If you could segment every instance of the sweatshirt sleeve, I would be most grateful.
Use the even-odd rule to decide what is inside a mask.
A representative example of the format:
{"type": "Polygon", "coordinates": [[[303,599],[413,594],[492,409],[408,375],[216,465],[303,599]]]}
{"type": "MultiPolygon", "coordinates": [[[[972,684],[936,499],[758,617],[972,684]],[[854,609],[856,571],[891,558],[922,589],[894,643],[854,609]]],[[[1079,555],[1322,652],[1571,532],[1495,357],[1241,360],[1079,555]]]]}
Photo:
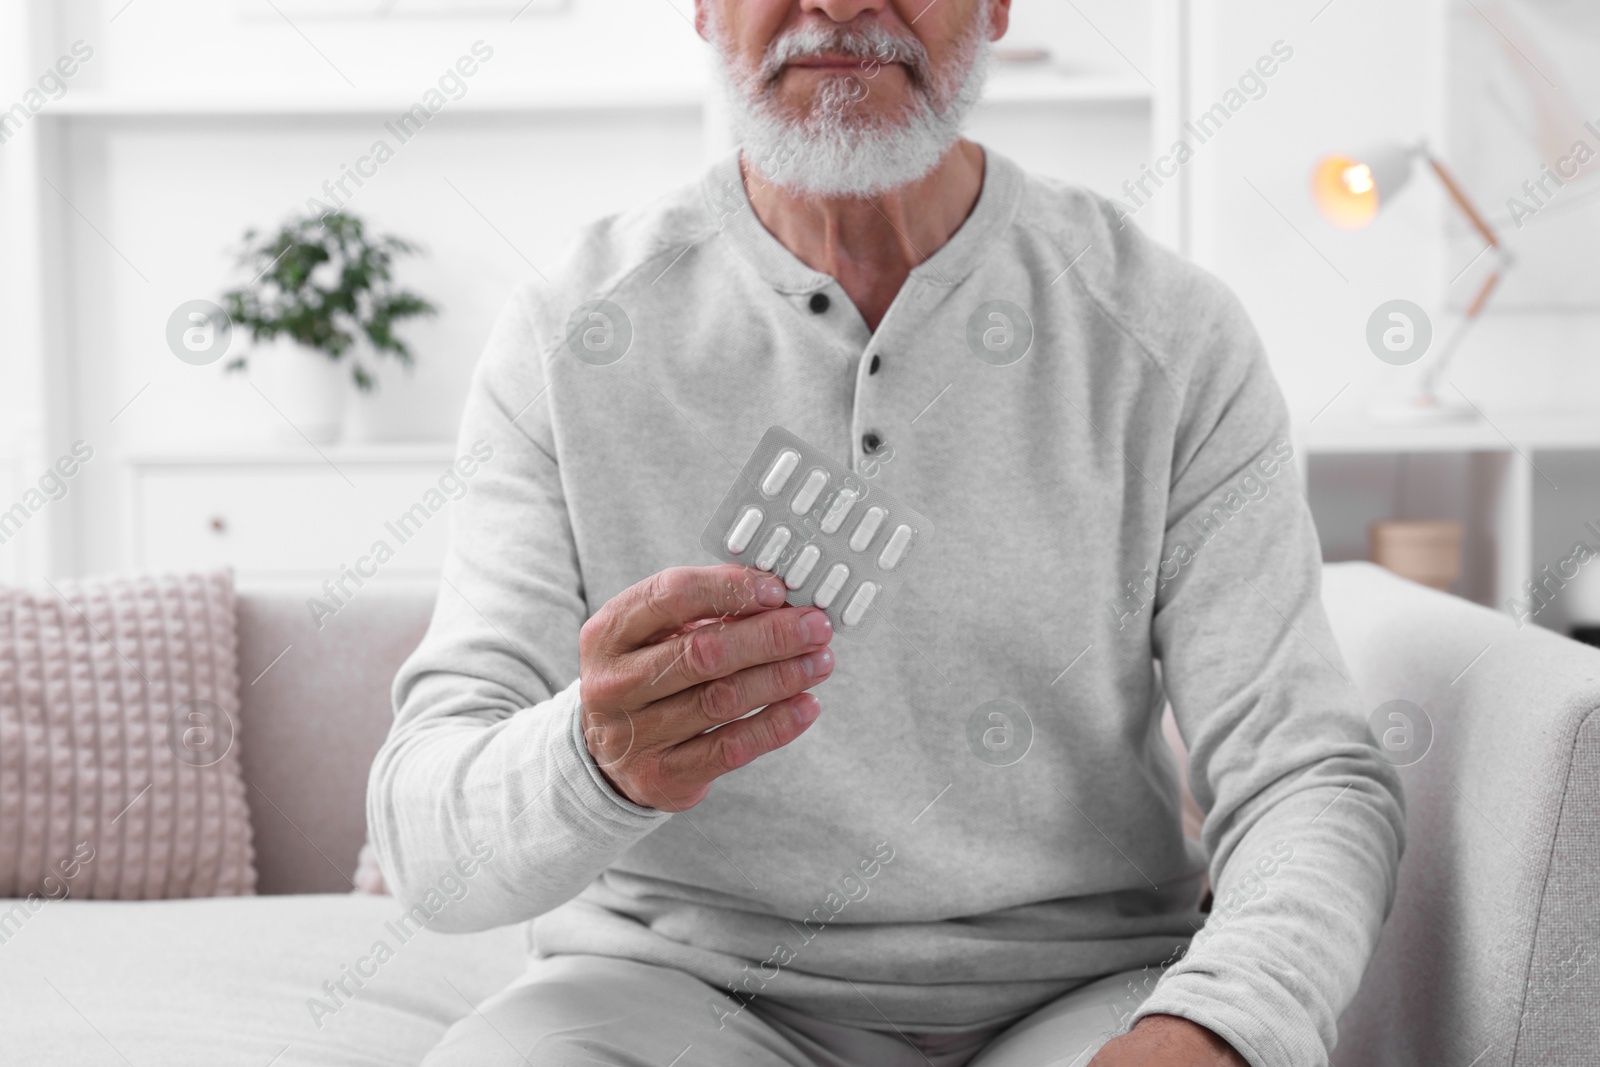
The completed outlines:
{"type": "Polygon", "coordinates": [[[580,726],[578,634],[588,612],[549,422],[549,398],[532,288],[512,296],[474,373],[460,429],[458,455],[478,461],[462,496],[452,503],[448,554],[429,630],[394,682],[395,723],[370,770],[367,817],[382,869],[393,892],[408,908],[431,897],[435,902],[469,870],[465,893],[451,893],[429,924],[436,930],[467,931],[509,924],[540,915],[573,897],[619,854],[668,819],[667,813],[634,805],[608,785],[584,743],[580,726]]]}
{"type": "Polygon", "coordinates": [[[1152,622],[1154,647],[1177,724],[1188,747],[1191,789],[1205,816],[1202,833],[1215,897],[1210,917],[1181,959],[1170,967],[1132,1018],[1158,1013],[1185,1017],[1218,1033],[1255,1067],[1324,1065],[1336,1040],[1336,1021],[1355,994],[1392,905],[1404,837],[1403,798],[1396,769],[1382,760],[1366,734],[1367,711],[1342,659],[1321,603],[1319,542],[1292,457],[1287,409],[1253,327],[1236,297],[1216,282],[1214,320],[1201,328],[1201,351],[1188,376],[1175,441],[1167,523],[1152,622]]]}

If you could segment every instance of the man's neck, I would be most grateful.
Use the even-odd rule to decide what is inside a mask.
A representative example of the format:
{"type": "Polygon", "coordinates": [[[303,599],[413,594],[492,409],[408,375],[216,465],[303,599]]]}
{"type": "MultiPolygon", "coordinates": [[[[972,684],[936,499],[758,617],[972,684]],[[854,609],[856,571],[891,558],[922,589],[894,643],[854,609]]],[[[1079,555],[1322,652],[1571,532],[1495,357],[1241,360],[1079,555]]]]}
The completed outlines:
{"type": "Polygon", "coordinates": [[[958,230],[973,210],[984,183],[985,157],[981,147],[963,138],[950,148],[931,172],[920,180],[876,197],[827,199],[807,197],[765,181],[751,181],[747,162],[740,156],[749,197],[759,221],[806,266],[835,278],[860,311],[869,328],[875,331],[912,269],[933,255],[958,230]]]}

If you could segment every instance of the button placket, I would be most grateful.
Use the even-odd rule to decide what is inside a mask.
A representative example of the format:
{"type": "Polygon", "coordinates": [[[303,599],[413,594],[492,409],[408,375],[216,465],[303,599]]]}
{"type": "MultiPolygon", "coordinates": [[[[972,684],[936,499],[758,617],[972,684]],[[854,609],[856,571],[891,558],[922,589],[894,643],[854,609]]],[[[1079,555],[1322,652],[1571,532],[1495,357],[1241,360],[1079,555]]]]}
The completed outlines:
{"type": "Polygon", "coordinates": [[[858,452],[854,466],[858,472],[875,471],[881,455],[887,451],[887,444],[882,427],[875,425],[880,416],[872,401],[882,399],[883,395],[880,391],[889,387],[887,380],[878,376],[883,367],[883,359],[880,347],[885,338],[884,323],[880,323],[863,354],[866,362],[866,374],[856,380],[865,388],[857,388],[853,414],[853,426],[857,435],[855,439],[858,452]]]}
{"type": "MultiPolygon", "coordinates": [[[[885,374],[887,350],[903,351],[914,341],[910,333],[902,339],[899,333],[916,330],[917,326],[908,326],[904,332],[898,328],[901,322],[926,324],[926,310],[930,304],[928,287],[913,276],[905,283],[916,288],[897,297],[888,314],[871,336],[863,351],[867,366],[865,375],[859,377],[851,412],[856,454],[855,466],[858,472],[872,471],[871,477],[896,454],[897,449],[882,423],[883,413],[877,409],[888,396],[886,391],[895,385],[897,394],[905,391],[906,384],[897,373],[896,382],[890,382],[885,374]]],[[[890,404],[892,412],[898,404],[890,404]]]]}

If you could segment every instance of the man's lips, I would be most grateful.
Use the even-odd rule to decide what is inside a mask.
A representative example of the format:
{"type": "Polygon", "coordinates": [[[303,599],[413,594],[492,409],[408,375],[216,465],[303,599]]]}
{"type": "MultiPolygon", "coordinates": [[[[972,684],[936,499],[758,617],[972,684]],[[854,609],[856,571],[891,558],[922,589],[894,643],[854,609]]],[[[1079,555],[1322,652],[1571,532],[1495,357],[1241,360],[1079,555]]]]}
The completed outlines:
{"type": "Polygon", "coordinates": [[[896,69],[912,85],[920,83],[912,61],[902,59],[884,60],[875,56],[863,57],[858,55],[835,53],[823,53],[812,55],[797,56],[784,62],[773,72],[765,75],[766,84],[773,87],[788,73],[800,75],[810,73],[822,77],[848,75],[872,78],[891,68],[896,69]]]}
{"type": "Polygon", "coordinates": [[[790,61],[786,66],[795,68],[825,70],[832,70],[855,69],[862,67],[866,61],[853,57],[809,57],[790,61]]]}

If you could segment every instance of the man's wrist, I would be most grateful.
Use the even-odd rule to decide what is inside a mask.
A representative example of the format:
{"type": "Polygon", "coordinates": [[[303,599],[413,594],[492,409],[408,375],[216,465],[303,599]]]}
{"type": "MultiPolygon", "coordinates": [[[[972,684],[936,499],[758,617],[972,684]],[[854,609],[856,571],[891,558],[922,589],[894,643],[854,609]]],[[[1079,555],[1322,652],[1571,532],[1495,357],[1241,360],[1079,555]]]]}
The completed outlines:
{"type": "Polygon", "coordinates": [[[1182,1017],[1155,1013],[1141,1018],[1128,1032],[1108,1042],[1092,1060],[1088,1067],[1249,1067],[1249,1063],[1226,1041],[1208,1028],[1182,1017]]]}
{"type": "Polygon", "coordinates": [[[1225,1040],[1207,1027],[1183,1017],[1156,1013],[1144,1017],[1135,1025],[1134,1030],[1144,1027],[1170,1041],[1182,1044],[1185,1051],[1196,1057],[1192,1062],[1197,1067],[1249,1067],[1248,1062],[1225,1040]]]}

